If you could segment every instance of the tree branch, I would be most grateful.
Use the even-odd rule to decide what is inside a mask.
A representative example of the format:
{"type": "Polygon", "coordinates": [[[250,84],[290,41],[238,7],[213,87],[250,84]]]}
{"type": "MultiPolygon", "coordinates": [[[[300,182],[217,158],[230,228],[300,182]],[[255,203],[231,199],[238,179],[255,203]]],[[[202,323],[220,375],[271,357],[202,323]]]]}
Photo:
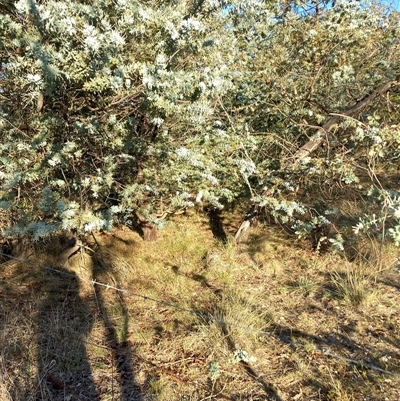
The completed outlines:
{"type": "MultiPolygon", "coordinates": [[[[372,103],[375,99],[389,91],[396,86],[400,84],[400,75],[395,79],[384,83],[371,93],[366,95],[354,105],[341,112],[340,115],[336,114],[332,114],[330,118],[320,128],[314,138],[311,139],[300,148],[293,156],[291,159],[295,165],[303,159],[308,156],[317,149],[318,149],[325,140],[326,136],[340,121],[344,117],[350,117],[362,111],[368,104],[372,103]]],[[[287,166],[290,162],[288,159],[284,164],[287,166]]]]}

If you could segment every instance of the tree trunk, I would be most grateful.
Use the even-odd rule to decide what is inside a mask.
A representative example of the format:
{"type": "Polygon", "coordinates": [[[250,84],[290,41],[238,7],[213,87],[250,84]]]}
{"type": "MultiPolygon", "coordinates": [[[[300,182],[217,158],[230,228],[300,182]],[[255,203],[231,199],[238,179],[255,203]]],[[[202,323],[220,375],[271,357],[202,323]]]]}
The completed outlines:
{"type": "Polygon", "coordinates": [[[154,224],[147,222],[140,225],[143,233],[143,239],[146,241],[156,241],[157,239],[158,230],[156,226],[154,224]]]}
{"type": "Polygon", "coordinates": [[[157,239],[158,230],[156,226],[152,223],[146,220],[146,218],[138,212],[135,212],[136,216],[138,220],[138,225],[139,231],[141,231],[142,236],[145,241],[156,241],[157,239]]]}
{"type": "Polygon", "coordinates": [[[68,259],[80,249],[82,245],[81,241],[74,237],[68,241],[67,245],[63,250],[59,256],[57,260],[57,266],[62,267],[68,267],[68,259]]]}
{"type": "Polygon", "coordinates": [[[246,240],[249,234],[250,228],[256,225],[257,221],[258,213],[259,215],[258,209],[254,204],[246,214],[238,230],[236,231],[234,239],[236,244],[237,244],[246,240]]]}

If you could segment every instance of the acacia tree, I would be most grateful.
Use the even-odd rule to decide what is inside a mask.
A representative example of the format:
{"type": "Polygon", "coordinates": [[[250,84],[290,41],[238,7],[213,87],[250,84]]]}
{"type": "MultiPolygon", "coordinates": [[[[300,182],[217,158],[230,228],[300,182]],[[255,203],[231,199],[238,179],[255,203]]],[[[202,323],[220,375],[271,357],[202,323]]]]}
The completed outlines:
{"type": "Polygon", "coordinates": [[[206,1],[200,7],[190,3],[105,1],[95,3],[78,1],[72,2],[26,0],[10,3],[1,16],[2,58],[1,130],[2,134],[1,157],[2,206],[15,224],[9,233],[21,234],[32,233],[36,239],[59,229],[91,230],[95,228],[109,228],[115,219],[130,219],[135,213],[154,223],[163,223],[157,217],[194,205],[195,201],[206,201],[220,208],[223,199],[233,199],[240,184],[230,168],[235,162],[233,153],[227,158],[227,146],[235,140],[220,129],[221,123],[212,116],[219,100],[231,84],[227,78],[234,57],[222,34],[225,29],[215,4],[206,1]]]}
{"type": "MultiPolygon", "coordinates": [[[[392,188],[384,187],[378,177],[380,172],[397,171],[399,162],[398,91],[399,81],[399,14],[385,9],[380,5],[344,1],[334,5],[323,2],[299,4],[290,11],[286,8],[278,22],[265,29],[265,21],[272,13],[267,9],[262,13],[255,13],[252,18],[237,18],[234,30],[247,54],[243,59],[239,85],[242,89],[229,106],[233,118],[245,123],[258,139],[257,151],[250,156],[258,170],[252,177],[252,208],[237,233],[237,238],[249,227],[260,207],[285,222],[292,221],[299,231],[309,231],[317,225],[329,223],[322,211],[336,207],[332,191],[336,188],[355,188],[361,193],[379,194],[382,203],[377,201],[377,209],[382,212],[380,220],[392,217],[389,234],[399,243],[399,193],[392,188]],[[303,214],[307,214],[306,218],[298,218],[303,214]],[[309,214],[311,207],[315,212],[309,214]]],[[[372,219],[364,219],[366,230],[373,225],[381,229],[383,223],[372,219]]]]}
{"type": "Polygon", "coordinates": [[[0,173],[2,205],[8,216],[8,235],[31,234],[37,239],[57,230],[110,228],[114,221],[126,222],[135,216],[160,226],[168,214],[199,204],[210,204],[218,208],[233,200],[247,198],[255,205],[265,208],[282,218],[295,220],[307,207],[300,197],[301,191],[321,181],[331,185],[356,183],[358,169],[383,160],[395,163],[399,155],[396,121],[397,93],[385,97],[398,83],[398,16],[372,4],[344,1],[333,4],[289,2],[234,1],[228,3],[212,0],[193,2],[103,0],[95,3],[85,1],[21,0],[11,1],[1,9],[1,118],[0,173]],[[388,84],[388,90],[378,90],[388,84]]]}

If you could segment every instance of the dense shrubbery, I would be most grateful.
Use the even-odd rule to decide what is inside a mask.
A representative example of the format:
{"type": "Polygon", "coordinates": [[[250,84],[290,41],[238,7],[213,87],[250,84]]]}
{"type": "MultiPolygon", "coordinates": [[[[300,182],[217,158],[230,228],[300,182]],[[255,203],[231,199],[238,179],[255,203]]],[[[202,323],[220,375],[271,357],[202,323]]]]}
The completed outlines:
{"type": "MultiPolygon", "coordinates": [[[[115,221],[127,222],[137,213],[160,226],[168,214],[197,205],[210,204],[217,208],[236,200],[245,199],[298,226],[304,223],[299,216],[315,207],[300,195],[324,187],[351,187],[372,196],[379,214],[365,216],[355,230],[361,231],[384,225],[388,235],[400,242],[400,207],[399,188],[387,188],[380,178],[382,173],[398,168],[400,156],[399,113],[399,14],[375,3],[350,1],[311,3],[243,1],[226,2],[211,0],[192,2],[104,0],[95,2],[42,0],[7,1],[1,8],[0,161],[1,205],[7,216],[7,235],[32,234],[35,240],[57,230],[110,228],[115,221]]],[[[322,194],[318,200],[328,210],[334,206],[322,194]]],[[[307,214],[307,219],[323,213],[323,209],[307,214]]]]}

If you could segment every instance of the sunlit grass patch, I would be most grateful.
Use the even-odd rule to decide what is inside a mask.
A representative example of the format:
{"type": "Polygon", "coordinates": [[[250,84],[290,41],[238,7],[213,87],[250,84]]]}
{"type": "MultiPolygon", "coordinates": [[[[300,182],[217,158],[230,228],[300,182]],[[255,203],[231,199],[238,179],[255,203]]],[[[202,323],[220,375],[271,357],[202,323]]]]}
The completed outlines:
{"type": "Polygon", "coordinates": [[[331,283],[333,287],[333,293],[338,299],[342,300],[352,307],[358,307],[370,300],[374,295],[375,293],[371,286],[370,280],[362,269],[348,265],[346,271],[337,271],[331,273],[331,283]]]}

